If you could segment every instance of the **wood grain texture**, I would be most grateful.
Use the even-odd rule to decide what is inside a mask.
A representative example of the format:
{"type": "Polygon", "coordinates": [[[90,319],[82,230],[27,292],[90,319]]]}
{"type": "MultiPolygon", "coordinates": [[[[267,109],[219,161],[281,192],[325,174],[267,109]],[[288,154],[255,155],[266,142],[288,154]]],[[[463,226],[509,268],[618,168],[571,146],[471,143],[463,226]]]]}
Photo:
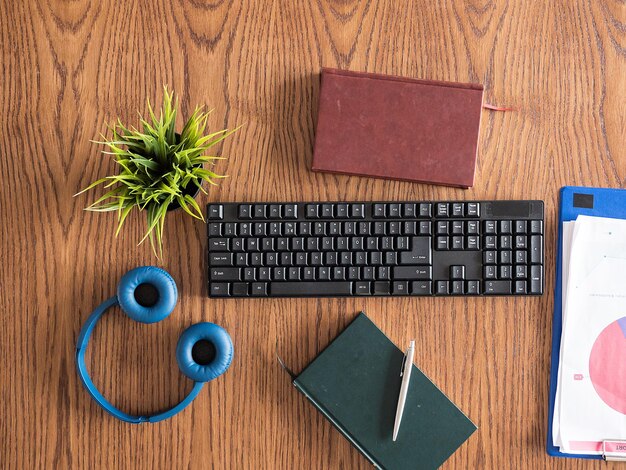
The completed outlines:
{"type": "Polygon", "coordinates": [[[368,464],[291,385],[275,359],[275,348],[296,371],[304,367],[362,308],[398,345],[417,338],[415,362],[480,428],[443,467],[448,468],[607,468],[599,462],[549,459],[545,452],[558,187],[569,184],[621,187],[626,186],[626,4],[618,0],[592,2],[463,0],[443,1],[222,1],[0,0],[0,36],[3,70],[0,130],[0,332],[0,468],[217,468],[221,469],[368,468],[368,464]],[[247,200],[382,200],[536,198],[546,201],[547,292],[542,298],[396,299],[208,300],[205,296],[205,226],[174,212],[166,221],[165,259],[156,261],[147,245],[136,246],[145,221],[130,219],[122,236],[114,238],[115,217],[82,212],[90,197],[71,198],[77,190],[114,168],[91,142],[116,117],[132,123],[148,98],[158,102],[164,82],[180,94],[183,115],[200,103],[216,109],[209,124],[215,128],[246,126],[219,150],[230,158],[219,167],[231,177],[200,202],[247,200]],[[310,172],[321,65],[439,80],[483,82],[489,103],[516,106],[515,112],[483,112],[476,185],[467,190],[310,172]],[[157,263],[171,272],[180,286],[180,304],[167,320],[151,327],[134,324],[118,312],[108,315],[96,329],[87,361],[97,384],[125,412],[147,413],[176,403],[192,386],[178,371],[173,357],[178,334],[191,323],[204,320],[219,323],[231,333],[237,352],[229,372],[207,386],[192,407],[168,422],[134,427],[112,419],[93,403],[76,378],[74,352],[78,331],[93,307],[112,294],[121,275],[133,266],[157,263]]]}

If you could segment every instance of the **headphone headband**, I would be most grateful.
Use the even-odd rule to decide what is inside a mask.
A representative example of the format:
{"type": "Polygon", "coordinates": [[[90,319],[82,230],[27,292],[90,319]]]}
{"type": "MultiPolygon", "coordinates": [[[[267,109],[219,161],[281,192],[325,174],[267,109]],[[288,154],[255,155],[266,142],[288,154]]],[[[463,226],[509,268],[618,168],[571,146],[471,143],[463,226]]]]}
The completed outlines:
{"type": "Polygon", "coordinates": [[[232,340],[224,329],[212,323],[200,323],[193,325],[182,333],[176,348],[177,361],[182,372],[195,382],[191,391],[179,404],[170,409],[154,415],[136,416],[128,414],[118,409],[103,396],[90,378],[85,362],[85,354],[91,334],[97,322],[110,307],[119,305],[130,318],[143,323],[154,323],[166,318],[174,308],[177,298],[177,290],[175,282],[166,271],[155,267],[134,268],[123,276],[118,286],[118,295],[108,299],[98,306],[89,317],[81,329],[77,342],[76,355],[78,374],[83,384],[90,395],[103,409],[116,418],[131,423],[157,422],[171,417],[181,411],[195,399],[205,383],[224,373],[230,365],[233,353],[232,340]],[[206,351],[212,353],[208,357],[206,351]]]}

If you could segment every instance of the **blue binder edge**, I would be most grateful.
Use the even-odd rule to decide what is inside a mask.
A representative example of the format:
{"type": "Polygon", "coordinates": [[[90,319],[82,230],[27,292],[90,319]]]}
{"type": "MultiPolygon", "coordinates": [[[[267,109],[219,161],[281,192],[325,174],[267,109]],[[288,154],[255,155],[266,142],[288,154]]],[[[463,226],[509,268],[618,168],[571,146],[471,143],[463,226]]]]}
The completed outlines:
{"type": "Polygon", "coordinates": [[[626,219],[626,190],[618,189],[567,186],[560,189],[556,269],[551,360],[547,444],[547,453],[552,456],[588,459],[602,459],[602,455],[574,454],[560,452],[558,447],[552,444],[552,429],[557,381],[557,377],[560,354],[560,343],[562,331],[562,296],[561,287],[562,271],[561,267],[562,249],[562,230],[563,222],[574,220],[580,215],[585,215],[626,219]],[[574,194],[593,195],[593,208],[574,207],[574,194]]]}

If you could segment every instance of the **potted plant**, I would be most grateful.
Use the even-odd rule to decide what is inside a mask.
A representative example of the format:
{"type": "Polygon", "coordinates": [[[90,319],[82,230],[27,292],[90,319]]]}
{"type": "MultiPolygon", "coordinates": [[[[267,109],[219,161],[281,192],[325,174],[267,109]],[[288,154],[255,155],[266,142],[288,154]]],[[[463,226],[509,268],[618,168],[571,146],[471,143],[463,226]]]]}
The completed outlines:
{"type": "Polygon", "coordinates": [[[77,195],[101,185],[108,190],[85,210],[100,212],[116,211],[118,216],[117,236],[130,213],[136,208],[139,212],[145,211],[147,219],[147,230],[139,244],[149,237],[155,256],[161,255],[164,223],[168,211],[180,208],[194,218],[204,220],[202,211],[194,198],[200,190],[207,194],[202,185],[204,181],[215,186],[215,180],[224,177],[204,167],[211,167],[222,157],[206,154],[209,149],[240,128],[231,130],[225,129],[204,135],[209,113],[198,106],[184,125],[180,133],[176,133],[176,123],[178,100],[172,105],[173,94],[164,87],[163,102],[158,120],[148,100],[149,118],[144,119],[140,114],[141,130],[126,126],[119,120],[108,128],[112,133],[110,140],[101,134],[103,140],[94,142],[109,147],[101,152],[112,156],[118,167],[118,173],[97,180],[81,191],[77,195]]]}

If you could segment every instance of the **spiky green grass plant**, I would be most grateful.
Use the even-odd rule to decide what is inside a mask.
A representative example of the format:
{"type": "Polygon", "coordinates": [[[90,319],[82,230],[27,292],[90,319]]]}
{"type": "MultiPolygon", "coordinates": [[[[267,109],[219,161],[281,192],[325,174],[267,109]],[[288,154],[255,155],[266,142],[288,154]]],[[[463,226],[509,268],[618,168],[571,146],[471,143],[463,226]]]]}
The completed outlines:
{"type": "Polygon", "coordinates": [[[102,185],[107,191],[85,210],[100,212],[116,211],[118,216],[117,236],[129,215],[135,208],[140,212],[145,211],[147,219],[147,231],[139,243],[149,238],[155,255],[162,254],[162,245],[164,224],[169,205],[176,203],[190,216],[204,221],[202,211],[193,197],[197,187],[206,194],[202,184],[205,180],[210,185],[217,185],[214,180],[225,177],[210,170],[216,161],[224,157],[207,154],[208,149],[225,139],[240,127],[231,130],[225,129],[204,135],[209,113],[198,106],[184,125],[179,135],[176,131],[178,99],[173,103],[173,94],[164,87],[163,102],[158,119],[148,100],[149,118],[145,119],[140,115],[141,130],[123,125],[120,120],[108,127],[113,136],[109,140],[101,134],[102,141],[94,141],[107,147],[102,153],[110,155],[118,166],[119,173],[99,179],[80,191],[77,195],[102,185]]]}

